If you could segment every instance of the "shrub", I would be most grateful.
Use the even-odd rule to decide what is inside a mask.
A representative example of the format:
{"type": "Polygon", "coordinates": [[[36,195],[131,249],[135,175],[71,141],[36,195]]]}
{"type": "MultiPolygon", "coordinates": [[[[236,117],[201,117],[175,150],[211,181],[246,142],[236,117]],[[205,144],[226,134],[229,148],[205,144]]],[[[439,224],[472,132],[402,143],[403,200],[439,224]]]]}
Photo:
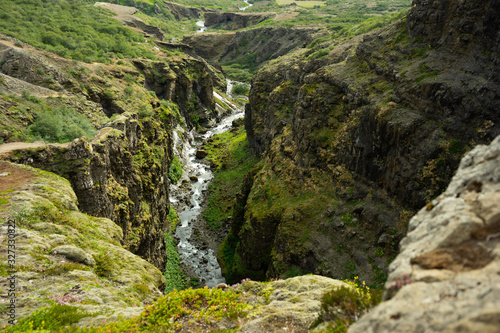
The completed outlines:
{"type": "Polygon", "coordinates": [[[183,165],[176,156],[175,156],[170,166],[169,172],[168,176],[172,183],[176,184],[181,177],[183,172],[183,165]]]}
{"type": "Polygon", "coordinates": [[[63,105],[53,110],[48,110],[42,111],[36,114],[34,123],[28,127],[29,132],[37,139],[41,139],[50,142],[57,142],[61,143],[68,142],[80,137],[93,138],[96,133],[95,129],[88,119],[78,113],[73,109],[63,105]]]}
{"type": "Polygon", "coordinates": [[[243,83],[239,83],[235,85],[234,84],[232,91],[233,94],[240,95],[245,95],[247,96],[250,90],[250,86],[247,84],[243,83]]]}
{"type": "Polygon", "coordinates": [[[184,289],[183,278],[182,271],[180,267],[181,264],[179,254],[178,254],[175,241],[172,236],[165,232],[166,249],[167,255],[167,261],[164,275],[166,280],[166,284],[165,293],[169,293],[175,290],[179,290],[184,289]]]}
{"type": "Polygon", "coordinates": [[[356,321],[370,309],[381,301],[381,296],[382,292],[379,290],[372,290],[363,282],[361,284],[356,276],[353,281],[344,280],[350,286],[342,286],[324,294],[322,299],[320,317],[313,323],[312,328],[323,322],[328,322],[328,332],[336,332],[341,333],[346,332],[350,325],[356,321]]]}
{"type": "Polygon", "coordinates": [[[151,106],[148,104],[143,104],[145,105],[141,105],[139,108],[138,114],[141,118],[150,117],[153,115],[153,111],[151,106]]]}

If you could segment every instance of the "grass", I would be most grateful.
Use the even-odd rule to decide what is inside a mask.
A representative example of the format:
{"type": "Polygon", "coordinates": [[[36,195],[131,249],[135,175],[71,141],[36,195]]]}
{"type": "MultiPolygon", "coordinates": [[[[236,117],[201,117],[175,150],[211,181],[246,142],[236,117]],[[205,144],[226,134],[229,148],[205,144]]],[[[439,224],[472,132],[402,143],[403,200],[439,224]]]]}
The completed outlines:
{"type": "Polygon", "coordinates": [[[244,128],[241,126],[235,131],[230,131],[214,136],[210,142],[205,145],[205,149],[208,153],[208,157],[213,167],[215,177],[208,190],[208,204],[207,208],[204,212],[204,217],[210,227],[214,229],[220,228],[222,222],[232,215],[232,206],[236,195],[239,191],[244,176],[256,163],[257,159],[251,156],[244,128]]]}
{"type": "Polygon", "coordinates": [[[315,327],[324,322],[327,322],[326,332],[331,332],[342,333],[347,332],[348,328],[364,314],[368,312],[374,306],[381,302],[382,290],[371,290],[366,285],[364,281],[360,282],[356,276],[353,280],[344,280],[348,285],[333,290],[324,294],[321,303],[321,311],[319,316],[312,326],[315,327]]]}
{"type": "Polygon", "coordinates": [[[13,0],[2,0],[0,4],[0,31],[32,45],[37,48],[45,49],[66,58],[89,62],[108,62],[111,58],[134,57],[143,56],[154,59],[154,54],[138,43],[144,42],[144,36],[125,27],[112,17],[111,13],[88,2],[70,2],[62,0],[45,1],[31,0],[25,0],[21,2],[13,0]]]}
{"type": "Polygon", "coordinates": [[[81,319],[85,317],[99,315],[96,313],[89,313],[75,306],[55,304],[52,306],[40,309],[28,316],[20,319],[19,322],[15,325],[5,328],[4,332],[24,332],[37,330],[40,331],[52,331],[61,329],[69,325],[76,323],[81,319]]]}

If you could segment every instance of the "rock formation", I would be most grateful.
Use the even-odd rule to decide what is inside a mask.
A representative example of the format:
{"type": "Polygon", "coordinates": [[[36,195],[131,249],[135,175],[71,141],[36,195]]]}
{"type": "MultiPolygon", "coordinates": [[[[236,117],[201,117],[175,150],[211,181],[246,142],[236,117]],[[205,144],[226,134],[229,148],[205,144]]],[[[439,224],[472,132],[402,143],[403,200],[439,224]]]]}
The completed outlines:
{"type": "Polygon", "coordinates": [[[391,298],[378,306],[356,323],[348,332],[498,332],[500,313],[500,210],[500,136],[488,146],[479,145],[464,157],[457,172],[445,192],[422,209],[410,220],[408,234],[401,242],[399,254],[389,267],[390,274],[386,286],[386,298],[391,298]]]}
{"type": "Polygon", "coordinates": [[[246,202],[238,204],[245,209],[233,222],[232,239],[235,251],[234,259],[228,264],[238,277],[260,278],[291,274],[295,271],[312,272],[339,278],[357,275],[370,282],[382,281],[388,264],[396,253],[398,242],[406,232],[406,224],[413,210],[420,208],[444,190],[465,152],[478,143],[487,143],[500,133],[500,90],[496,54],[480,47],[486,43],[485,34],[492,35],[497,23],[491,13],[497,9],[493,2],[451,1],[436,2],[417,1],[405,18],[374,32],[348,39],[342,43],[326,41],[310,48],[297,51],[271,62],[254,77],[245,117],[245,124],[251,149],[263,159],[263,166],[251,181],[251,190],[246,196],[246,202]],[[434,5],[451,14],[450,28],[423,30],[420,26],[439,22],[434,5]],[[467,22],[475,26],[474,34],[456,45],[456,37],[466,28],[456,22],[467,22]],[[484,21],[477,13],[489,13],[484,21]]]}
{"type": "MultiPolygon", "coordinates": [[[[183,116],[189,126],[194,126],[194,119],[199,125],[206,126],[214,123],[224,110],[216,110],[213,95],[214,86],[223,86],[217,71],[205,62],[188,56],[170,60],[151,61],[147,60],[134,60],[135,68],[104,65],[98,68],[96,73],[91,65],[80,64],[76,68],[72,61],[47,56],[42,52],[30,49],[20,49],[0,42],[1,71],[8,77],[8,82],[22,82],[36,86],[49,86],[45,78],[50,75],[52,90],[41,88],[34,90],[36,96],[51,90],[55,96],[74,94],[65,98],[63,102],[89,116],[95,124],[100,124],[108,117],[115,115],[116,120],[102,128],[97,138],[91,142],[82,139],[65,146],[49,146],[38,149],[21,150],[10,157],[14,162],[25,163],[64,176],[70,181],[78,198],[80,210],[91,215],[109,218],[123,228],[124,244],[130,251],[141,256],[163,270],[166,260],[164,233],[168,229],[167,216],[169,210],[168,189],[168,173],[172,155],[171,129],[183,116]],[[123,89],[133,81],[137,82],[131,93],[125,93],[123,89]],[[150,89],[156,94],[148,94],[150,89]],[[171,106],[174,102],[179,105],[171,106]]],[[[10,117],[1,129],[29,125],[35,116],[28,111],[22,113],[15,103],[2,101],[10,117]],[[19,124],[16,113],[20,113],[26,120],[19,124]]]]}
{"type": "Polygon", "coordinates": [[[245,13],[223,12],[217,12],[213,13],[205,13],[205,26],[209,27],[212,26],[216,26],[222,29],[227,30],[237,30],[258,24],[259,23],[271,18],[276,14],[274,13],[245,13]]]}

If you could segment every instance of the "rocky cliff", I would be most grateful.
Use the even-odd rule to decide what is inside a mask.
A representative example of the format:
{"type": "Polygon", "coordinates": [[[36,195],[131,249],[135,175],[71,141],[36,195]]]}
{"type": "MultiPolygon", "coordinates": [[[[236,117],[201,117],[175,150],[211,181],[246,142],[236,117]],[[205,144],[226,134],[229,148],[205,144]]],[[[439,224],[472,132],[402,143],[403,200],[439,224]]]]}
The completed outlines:
{"type": "Polygon", "coordinates": [[[464,157],[457,172],[445,192],[422,209],[410,221],[407,235],[400,244],[400,252],[389,268],[390,272],[386,287],[386,297],[388,301],[382,303],[353,326],[348,332],[498,332],[500,312],[500,278],[498,273],[500,261],[500,171],[500,136],[488,146],[479,145],[464,157]]]}
{"type": "Polygon", "coordinates": [[[296,27],[292,28],[278,27],[264,27],[229,33],[220,34],[216,33],[207,33],[184,36],[183,42],[193,47],[194,51],[199,55],[216,63],[229,66],[233,65],[248,69],[253,72],[259,67],[270,60],[277,58],[286,54],[297,48],[304,47],[317,38],[327,35],[326,29],[319,27],[296,27]]]}
{"type": "Polygon", "coordinates": [[[210,27],[215,26],[220,29],[227,30],[237,30],[255,25],[268,19],[272,18],[277,14],[273,13],[246,13],[217,12],[213,13],[205,13],[204,17],[205,19],[205,26],[210,27]]]}
{"type": "Polygon", "coordinates": [[[487,143],[500,133],[500,119],[497,111],[500,103],[497,55],[486,41],[498,32],[495,14],[499,12],[494,2],[450,1],[438,2],[416,1],[406,17],[379,30],[339,42],[326,40],[273,61],[254,77],[245,117],[245,124],[251,149],[263,159],[262,166],[250,182],[250,188],[240,218],[234,219],[231,239],[236,253],[227,265],[237,276],[260,278],[309,272],[336,277],[359,276],[373,283],[383,282],[388,264],[394,256],[412,211],[421,207],[441,193],[452,176],[463,154],[478,143],[487,143]],[[450,25],[439,25],[444,17],[450,21],[450,25]]]}
{"type": "MultiPolygon", "coordinates": [[[[136,316],[142,311],[143,307],[162,295],[165,284],[163,273],[150,263],[122,248],[123,230],[110,219],[87,215],[77,209],[78,201],[70,183],[65,179],[54,174],[27,166],[0,161],[0,204],[1,208],[0,217],[5,223],[0,224],[0,253],[4,259],[11,254],[15,263],[9,266],[5,259],[0,265],[0,285],[3,290],[1,297],[14,300],[16,320],[44,307],[64,304],[77,307],[74,317],[81,325],[100,324],[106,321],[136,316]],[[8,298],[7,290],[14,288],[14,293],[8,298]],[[10,279],[14,271],[15,279],[10,279]]],[[[0,325],[6,325],[9,318],[4,307],[0,321],[0,325]]],[[[55,323],[45,321],[48,326],[55,323]]]]}

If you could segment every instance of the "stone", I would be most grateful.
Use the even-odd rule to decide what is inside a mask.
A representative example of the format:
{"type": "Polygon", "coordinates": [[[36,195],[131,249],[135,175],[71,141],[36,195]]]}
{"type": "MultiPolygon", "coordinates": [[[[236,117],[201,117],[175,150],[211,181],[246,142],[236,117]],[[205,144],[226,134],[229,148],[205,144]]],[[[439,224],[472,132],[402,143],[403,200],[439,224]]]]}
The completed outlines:
{"type": "Polygon", "coordinates": [[[92,267],[95,266],[95,261],[93,257],[82,249],[77,247],[73,245],[62,245],[58,246],[51,250],[50,254],[58,254],[63,256],[70,260],[87,265],[92,267]]]}
{"type": "Polygon", "coordinates": [[[500,135],[488,146],[478,145],[462,159],[460,166],[445,192],[436,199],[432,209],[428,210],[424,207],[411,219],[408,233],[401,243],[401,251],[389,267],[389,275],[387,280],[385,298],[390,298],[373,309],[350,328],[349,333],[376,332],[498,332],[500,320],[500,277],[498,273],[500,266],[500,178],[497,176],[500,171],[500,135]]]}
{"type": "MultiPolygon", "coordinates": [[[[284,280],[271,282],[267,287],[273,290],[270,296],[270,303],[259,309],[260,314],[253,319],[241,326],[240,332],[267,332],[271,333],[276,332],[307,332],[312,323],[318,316],[320,312],[320,306],[322,298],[325,293],[341,286],[348,286],[344,282],[326,277],[310,275],[305,275],[284,280]]],[[[243,283],[243,288],[249,292],[258,293],[267,286],[251,281],[243,283]]]]}

